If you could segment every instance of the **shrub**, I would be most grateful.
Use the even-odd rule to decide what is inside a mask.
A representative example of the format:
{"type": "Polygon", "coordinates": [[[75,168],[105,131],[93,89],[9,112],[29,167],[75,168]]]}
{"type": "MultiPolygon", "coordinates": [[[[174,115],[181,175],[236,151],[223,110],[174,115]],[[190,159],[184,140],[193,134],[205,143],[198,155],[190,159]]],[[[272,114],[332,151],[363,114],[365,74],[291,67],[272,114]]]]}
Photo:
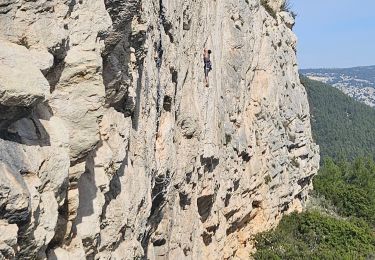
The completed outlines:
{"type": "Polygon", "coordinates": [[[261,0],[261,4],[272,17],[276,19],[276,13],[274,9],[269,5],[269,0],[261,0]]]}
{"type": "Polygon", "coordinates": [[[283,218],[279,226],[273,231],[262,233],[256,236],[256,242],[257,252],[252,256],[256,259],[364,259],[375,252],[375,238],[370,228],[363,222],[351,222],[347,220],[337,219],[333,217],[322,214],[316,211],[312,211],[299,214],[294,213],[283,218]]]}
{"type": "Polygon", "coordinates": [[[327,199],[331,201],[333,205],[337,208],[338,213],[346,217],[353,217],[360,218],[368,222],[371,226],[375,227],[375,163],[372,159],[360,158],[357,159],[353,162],[342,161],[336,164],[332,159],[329,158],[324,161],[324,165],[321,168],[318,175],[314,178],[313,183],[316,192],[319,196],[323,196],[327,199]]]}
{"type": "Polygon", "coordinates": [[[271,179],[270,175],[267,174],[264,178],[265,182],[265,184],[269,185],[268,184],[272,181],[272,177],[271,179]]]}
{"type": "Polygon", "coordinates": [[[375,161],[370,158],[358,158],[352,162],[342,160],[336,163],[332,158],[327,158],[313,182],[315,190],[313,194],[314,198],[322,203],[318,210],[310,210],[300,214],[294,213],[289,216],[284,217],[276,229],[256,236],[256,245],[257,251],[253,256],[257,259],[373,259],[375,252],[375,236],[373,230],[375,226],[375,161]]]}
{"type": "MultiPolygon", "coordinates": [[[[276,19],[277,14],[275,10],[269,5],[269,1],[272,1],[270,0],[261,0],[261,4],[272,17],[276,19]]],[[[286,0],[282,5],[280,9],[281,11],[285,11],[290,13],[293,17],[294,18],[296,18],[297,14],[291,10],[292,8],[292,6],[289,0],[286,0]]]]}
{"type": "Polygon", "coordinates": [[[289,12],[295,20],[296,16],[297,18],[297,12],[296,14],[293,10],[292,12],[292,5],[290,1],[288,0],[286,0],[282,5],[280,9],[281,9],[281,11],[289,12]]]}

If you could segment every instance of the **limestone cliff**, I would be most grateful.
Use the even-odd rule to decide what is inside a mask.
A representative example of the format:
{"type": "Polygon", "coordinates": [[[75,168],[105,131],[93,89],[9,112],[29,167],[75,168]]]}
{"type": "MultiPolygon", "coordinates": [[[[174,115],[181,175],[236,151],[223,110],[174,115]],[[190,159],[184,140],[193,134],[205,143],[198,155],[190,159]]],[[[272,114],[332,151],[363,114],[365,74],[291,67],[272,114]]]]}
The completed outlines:
{"type": "Polygon", "coordinates": [[[251,235],[276,225],[284,213],[302,207],[319,163],[318,147],[312,142],[308,104],[305,91],[299,80],[295,51],[296,38],[291,29],[294,22],[290,14],[281,10],[283,1],[270,1],[266,9],[263,1],[251,0],[1,0],[0,8],[0,253],[7,259],[247,259],[252,246],[251,235]],[[213,68],[209,75],[210,85],[205,88],[202,55],[203,47],[211,48],[213,68]],[[270,15],[269,8],[273,8],[276,14],[270,15]]]}

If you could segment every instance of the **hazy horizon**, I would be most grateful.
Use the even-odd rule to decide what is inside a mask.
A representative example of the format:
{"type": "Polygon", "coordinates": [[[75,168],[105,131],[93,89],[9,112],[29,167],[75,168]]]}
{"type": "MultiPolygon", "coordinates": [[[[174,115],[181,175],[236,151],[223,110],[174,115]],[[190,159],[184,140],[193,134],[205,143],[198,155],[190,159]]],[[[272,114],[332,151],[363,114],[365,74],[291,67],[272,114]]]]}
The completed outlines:
{"type": "Polygon", "coordinates": [[[375,64],[371,65],[362,65],[364,66],[360,65],[352,66],[336,67],[307,67],[301,68],[303,67],[298,68],[301,70],[318,69],[348,69],[355,68],[370,67],[374,67],[375,65],[375,64]]]}
{"type": "Polygon", "coordinates": [[[363,0],[360,2],[353,0],[341,1],[337,0],[325,1],[321,0],[311,1],[307,1],[291,0],[292,10],[297,13],[296,24],[294,31],[298,37],[298,48],[297,55],[300,69],[329,68],[345,68],[369,66],[375,65],[375,54],[373,45],[375,41],[375,15],[373,10],[375,10],[375,1],[371,0],[363,0]]]}

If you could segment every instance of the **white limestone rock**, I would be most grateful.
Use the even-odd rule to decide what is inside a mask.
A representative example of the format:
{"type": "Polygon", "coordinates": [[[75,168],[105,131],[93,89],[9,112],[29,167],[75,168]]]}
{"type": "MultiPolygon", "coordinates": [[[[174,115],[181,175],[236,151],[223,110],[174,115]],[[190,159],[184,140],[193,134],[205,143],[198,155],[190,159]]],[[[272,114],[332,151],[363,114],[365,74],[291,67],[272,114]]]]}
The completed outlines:
{"type": "MultiPolygon", "coordinates": [[[[312,139],[306,92],[300,83],[295,52],[297,39],[290,29],[294,23],[289,14],[281,11],[284,0],[268,2],[277,15],[275,20],[258,1],[214,0],[201,1],[163,0],[157,4],[152,0],[64,1],[56,0],[10,1],[0,7],[0,38],[15,56],[4,55],[17,66],[13,73],[24,73],[29,86],[19,85],[22,77],[13,77],[13,82],[22,94],[6,91],[0,98],[0,105],[29,106],[20,112],[1,107],[0,120],[0,159],[11,176],[17,175],[26,188],[12,190],[15,197],[29,197],[29,204],[21,208],[28,218],[19,225],[17,242],[0,243],[0,251],[19,259],[37,258],[60,259],[203,259],[246,258],[252,250],[252,235],[275,226],[283,215],[294,210],[301,210],[311,188],[311,181],[319,166],[318,148],[312,139]],[[213,69],[209,74],[209,87],[204,84],[202,53],[204,47],[211,49],[213,69]],[[34,82],[33,92],[27,88],[34,82]],[[2,97],[13,97],[2,102],[2,97]]],[[[3,200],[4,206],[13,207],[15,203],[3,200]]],[[[0,191],[7,194],[8,188],[3,185],[0,191]]]]}
{"type": "Polygon", "coordinates": [[[285,23],[288,28],[292,29],[295,23],[295,19],[291,13],[289,12],[284,11],[279,13],[279,16],[282,22],[285,23]]]}
{"type": "MultiPolygon", "coordinates": [[[[13,224],[25,222],[28,218],[30,213],[30,195],[27,189],[24,181],[19,172],[11,168],[6,164],[4,162],[0,162],[0,199],[0,207],[2,208],[1,215],[1,219],[7,219],[8,222],[13,224]]],[[[22,158],[16,158],[19,160],[22,158]]]]}
{"type": "Polygon", "coordinates": [[[53,55],[46,50],[34,49],[30,49],[29,51],[33,61],[36,65],[44,74],[48,72],[50,70],[54,63],[54,59],[53,55]]]}
{"type": "Polygon", "coordinates": [[[5,259],[14,259],[16,250],[17,250],[17,236],[18,228],[17,224],[9,224],[4,220],[0,220],[0,257],[2,257],[5,259]]]}
{"type": "Polygon", "coordinates": [[[10,247],[15,247],[17,244],[17,234],[18,228],[16,224],[8,224],[6,221],[2,220],[0,222],[0,228],[1,232],[0,239],[1,243],[7,243],[5,244],[12,246],[10,247]]]}
{"type": "Polygon", "coordinates": [[[48,82],[38,68],[33,62],[32,56],[26,48],[0,39],[0,104],[6,106],[20,106],[29,107],[48,98],[49,92],[49,86],[48,82]]]}

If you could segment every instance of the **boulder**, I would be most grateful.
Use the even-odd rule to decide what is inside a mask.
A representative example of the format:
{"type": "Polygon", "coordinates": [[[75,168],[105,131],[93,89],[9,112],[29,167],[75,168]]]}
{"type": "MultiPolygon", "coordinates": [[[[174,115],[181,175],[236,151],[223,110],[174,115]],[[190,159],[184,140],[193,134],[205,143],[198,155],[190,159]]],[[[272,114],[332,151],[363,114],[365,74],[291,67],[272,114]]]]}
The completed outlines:
{"type": "Polygon", "coordinates": [[[49,84],[37,66],[33,61],[33,57],[28,50],[23,46],[8,42],[4,40],[0,40],[0,105],[6,106],[29,107],[33,106],[33,105],[46,99],[49,93],[49,84]]]}

